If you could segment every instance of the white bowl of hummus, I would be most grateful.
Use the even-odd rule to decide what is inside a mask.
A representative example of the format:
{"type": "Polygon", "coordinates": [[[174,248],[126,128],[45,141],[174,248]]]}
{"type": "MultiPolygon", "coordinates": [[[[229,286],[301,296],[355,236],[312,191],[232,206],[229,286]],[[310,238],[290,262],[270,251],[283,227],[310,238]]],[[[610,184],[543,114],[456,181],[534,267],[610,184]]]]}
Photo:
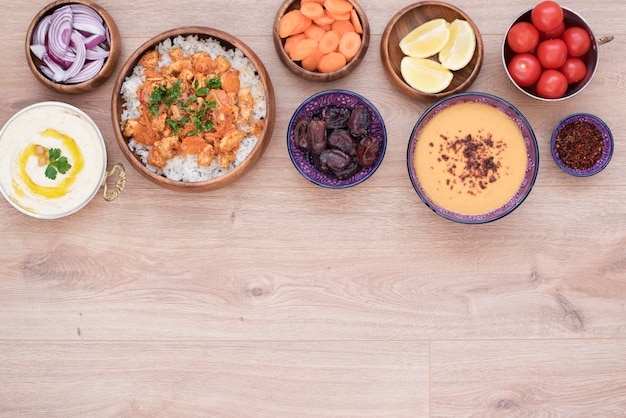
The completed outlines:
{"type": "MultiPolygon", "coordinates": [[[[8,120],[0,132],[0,192],[11,205],[24,214],[41,219],[52,219],[64,217],[76,212],[89,203],[103,184],[105,185],[107,161],[106,146],[102,135],[97,125],[85,112],[69,104],[51,101],[33,104],[19,111],[8,120]]],[[[125,174],[123,167],[119,167],[121,171],[115,198],[125,185],[125,174]]],[[[111,196],[107,197],[105,189],[105,200],[112,200],[111,196]]]]}

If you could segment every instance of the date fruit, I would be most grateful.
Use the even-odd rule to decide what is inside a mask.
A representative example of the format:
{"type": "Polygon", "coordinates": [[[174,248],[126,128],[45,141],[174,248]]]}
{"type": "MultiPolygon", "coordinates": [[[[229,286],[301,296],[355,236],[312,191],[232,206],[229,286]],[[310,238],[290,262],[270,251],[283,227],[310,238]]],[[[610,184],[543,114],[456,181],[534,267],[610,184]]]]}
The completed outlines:
{"type": "Polygon", "coordinates": [[[373,165],[377,160],[381,150],[382,146],[382,141],[378,138],[372,136],[368,136],[361,140],[357,148],[357,152],[356,153],[358,162],[364,167],[369,167],[373,165]]]}
{"type": "Polygon", "coordinates": [[[362,136],[366,134],[368,128],[371,121],[371,117],[369,112],[367,108],[362,104],[358,104],[352,111],[350,117],[348,121],[348,127],[350,134],[357,138],[362,136]]]}
{"type": "Polygon", "coordinates": [[[308,123],[308,138],[310,149],[314,153],[318,154],[325,150],[327,145],[327,132],[326,130],[327,126],[325,121],[316,118],[312,120],[308,123]]]}

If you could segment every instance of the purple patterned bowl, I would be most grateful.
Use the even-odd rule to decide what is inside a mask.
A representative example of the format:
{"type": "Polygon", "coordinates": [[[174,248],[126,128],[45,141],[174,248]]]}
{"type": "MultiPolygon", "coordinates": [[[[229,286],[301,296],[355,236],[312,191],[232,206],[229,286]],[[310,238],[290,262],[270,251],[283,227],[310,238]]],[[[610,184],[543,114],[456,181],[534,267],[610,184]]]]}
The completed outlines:
{"type": "Polygon", "coordinates": [[[551,138],[551,152],[555,162],[564,172],[577,177],[585,177],[597,174],[607,166],[612,157],[614,146],[613,136],[608,126],[597,116],[586,113],[576,113],[566,117],[556,125],[551,138]],[[597,160],[591,167],[582,157],[586,156],[580,149],[587,149],[591,154],[593,159],[597,160]],[[566,157],[568,150],[573,153],[571,158],[566,157]],[[562,148],[558,147],[560,141],[562,148]],[[563,158],[559,155],[563,153],[563,158]]]}
{"type": "Polygon", "coordinates": [[[324,187],[334,189],[347,188],[361,183],[373,175],[382,162],[386,150],[387,136],[384,122],[380,114],[373,104],[363,97],[356,93],[344,90],[326,90],[313,95],[304,101],[295,111],[288,126],[287,135],[287,146],[291,160],[301,175],[314,184],[324,187]],[[314,157],[312,152],[298,147],[295,140],[296,124],[303,118],[310,120],[320,113],[322,109],[328,106],[344,107],[352,110],[358,105],[364,105],[369,112],[371,119],[366,133],[383,141],[376,160],[370,167],[361,167],[357,172],[345,179],[338,179],[333,175],[318,169],[314,163],[314,157]]]}
{"type": "MultiPolygon", "coordinates": [[[[433,211],[446,219],[465,224],[479,224],[491,222],[507,215],[517,208],[530,193],[538,174],[539,154],[536,139],[530,124],[518,110],[506,101],[486,93],[460,93],[440,100],[425,111],[416,124],[409,140],[407,152],[407,165],[409,177],[419,197],[433,211]],[[472,136],[456,115],[444,127],[445,132],[436,133],[436,138],[441,138],[440,146],[419,137],[431,121],[444,110],[467,103],[475,103],[488,106],[477,110],[463,106],[466,117],[480,124],[479,133],[472,136]],[[421,182],[416,167],[416,150],[421,142],[421,152],[434,156],[432,166],[420,165],[421,172],[433,172],[432,176],[425,174],[421,182]],[[516,143],[505,140],[509,137],[497,132],[495,118],[505,121],[509,128],[518,128],[521,135],[516,143]],[[429,187],[453,191],[448,194],[446,207],[435,202],[426,191],[429,187]],[[519,161],[526,160],[525,168],[521,164],[515,169],[502,155],[517,156],[519,161]],[[495,196],[492,208],[483,213],[479,207],[482,200],[493,199],[488,196],[495,196]],[[507,183],[512,197],[506,200],[510,193],[501,191],[501,183],[507,183]],[[506,179],[514,176],[513,169],[520,180],[510,182],[506,179]],[[466,202],[473,199],[468,205],[478,203],[475,209],[468,209],[466,202]],[[463,193],[484,197],[462,198],[463,193]],[[495,185],[501,178],[500,185],[495,185]]],[[[431,125],[427,131],[433,132],[431,125]]]]}

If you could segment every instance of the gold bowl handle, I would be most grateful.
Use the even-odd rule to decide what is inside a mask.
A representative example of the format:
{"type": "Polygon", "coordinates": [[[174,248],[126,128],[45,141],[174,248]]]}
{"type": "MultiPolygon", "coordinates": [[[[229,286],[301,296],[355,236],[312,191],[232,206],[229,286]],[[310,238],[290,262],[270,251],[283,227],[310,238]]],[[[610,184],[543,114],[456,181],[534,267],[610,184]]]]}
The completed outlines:
{"type": "Polygon", "coordinates": [[[124,166],[120,163],[116,163],[110,171],[106,172],[103,181],[104,193],[103,191],[104,201],[110,202],[114,200],[123,192],[126,187],[127,181],[126,176],[126,172],[124,166]],[[109,192],[108,190],[107,179],[113,175],[114,175],[116,171],[119,171],[118,177],[113,190],[109,192]]]}

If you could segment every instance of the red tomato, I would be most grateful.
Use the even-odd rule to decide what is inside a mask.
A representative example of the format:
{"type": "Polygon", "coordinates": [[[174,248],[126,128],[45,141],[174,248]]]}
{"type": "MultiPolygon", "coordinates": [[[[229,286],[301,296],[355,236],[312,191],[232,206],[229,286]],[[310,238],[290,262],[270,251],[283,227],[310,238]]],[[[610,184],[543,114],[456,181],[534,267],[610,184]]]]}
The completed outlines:
{"type": "Polygon", "coordinates": [[[563,21],[557,28],[551,31],[547,32],[540,32],[540,40],[544,40],[561,38],[562,35],[565,29],[565,25],[563,21]]]}
{"type": "Polygon", "coordinates": [[[550,39],[540,43],[537,48],[537,56],[544,69],[557,69],[563,66],[568,56],[568,51],[566,43],[561,39],[550,39]]]}
{"type": "Polygon", "coordinates": [[[509,73],[514,82],[521,87],[528,87],[534,85],[541,75],[542,71],[541,65],[537,57],[530,53],[522,53],[514,56],[509,63],[508,68],[509,73]]]}
{"type": "Polygon", "coordinates": [[[575,57],[568,57],[564,65],[559,70],[565,76],[569,84],[577,82],[581,80],[585,77],[587,70],[585,63],[579,58],[575,57]]]}
{"type": "Polygon", "coordinates": [[[563,11],[559,4],[553,1],[548,0],[539,3],[531,10],[531,21],[540,32],[549,32],[557,28],[563,21],[563,11]]]}
{"type": "Polygon", "coordinates": [[[536,87],[538,95],[544,98],[551,99],[557,99],[563,97],[567,90],[568,84],[566,77],[560,72],[558,70],[548,69],[542,73],[537,83],[536,87]]]}
{"type": "Polygon", "coordinates": [[[573,57],[579,57],[583,55],[590,49],[591,45],[591,41],[590,37],[588,33],[585,29],[578,27],[570,27],[563,32],[562,37],[567,46],[569,55],[573,57]]]}
{"type": "Polygon", "coordinates": [[[534,25],[528,22],[518,22],[511,27],[507,35],[507,43],[512,50],[517,53],[523,53],[528,52],[535,48],[539,41],[539,32],[534,25]]]}

